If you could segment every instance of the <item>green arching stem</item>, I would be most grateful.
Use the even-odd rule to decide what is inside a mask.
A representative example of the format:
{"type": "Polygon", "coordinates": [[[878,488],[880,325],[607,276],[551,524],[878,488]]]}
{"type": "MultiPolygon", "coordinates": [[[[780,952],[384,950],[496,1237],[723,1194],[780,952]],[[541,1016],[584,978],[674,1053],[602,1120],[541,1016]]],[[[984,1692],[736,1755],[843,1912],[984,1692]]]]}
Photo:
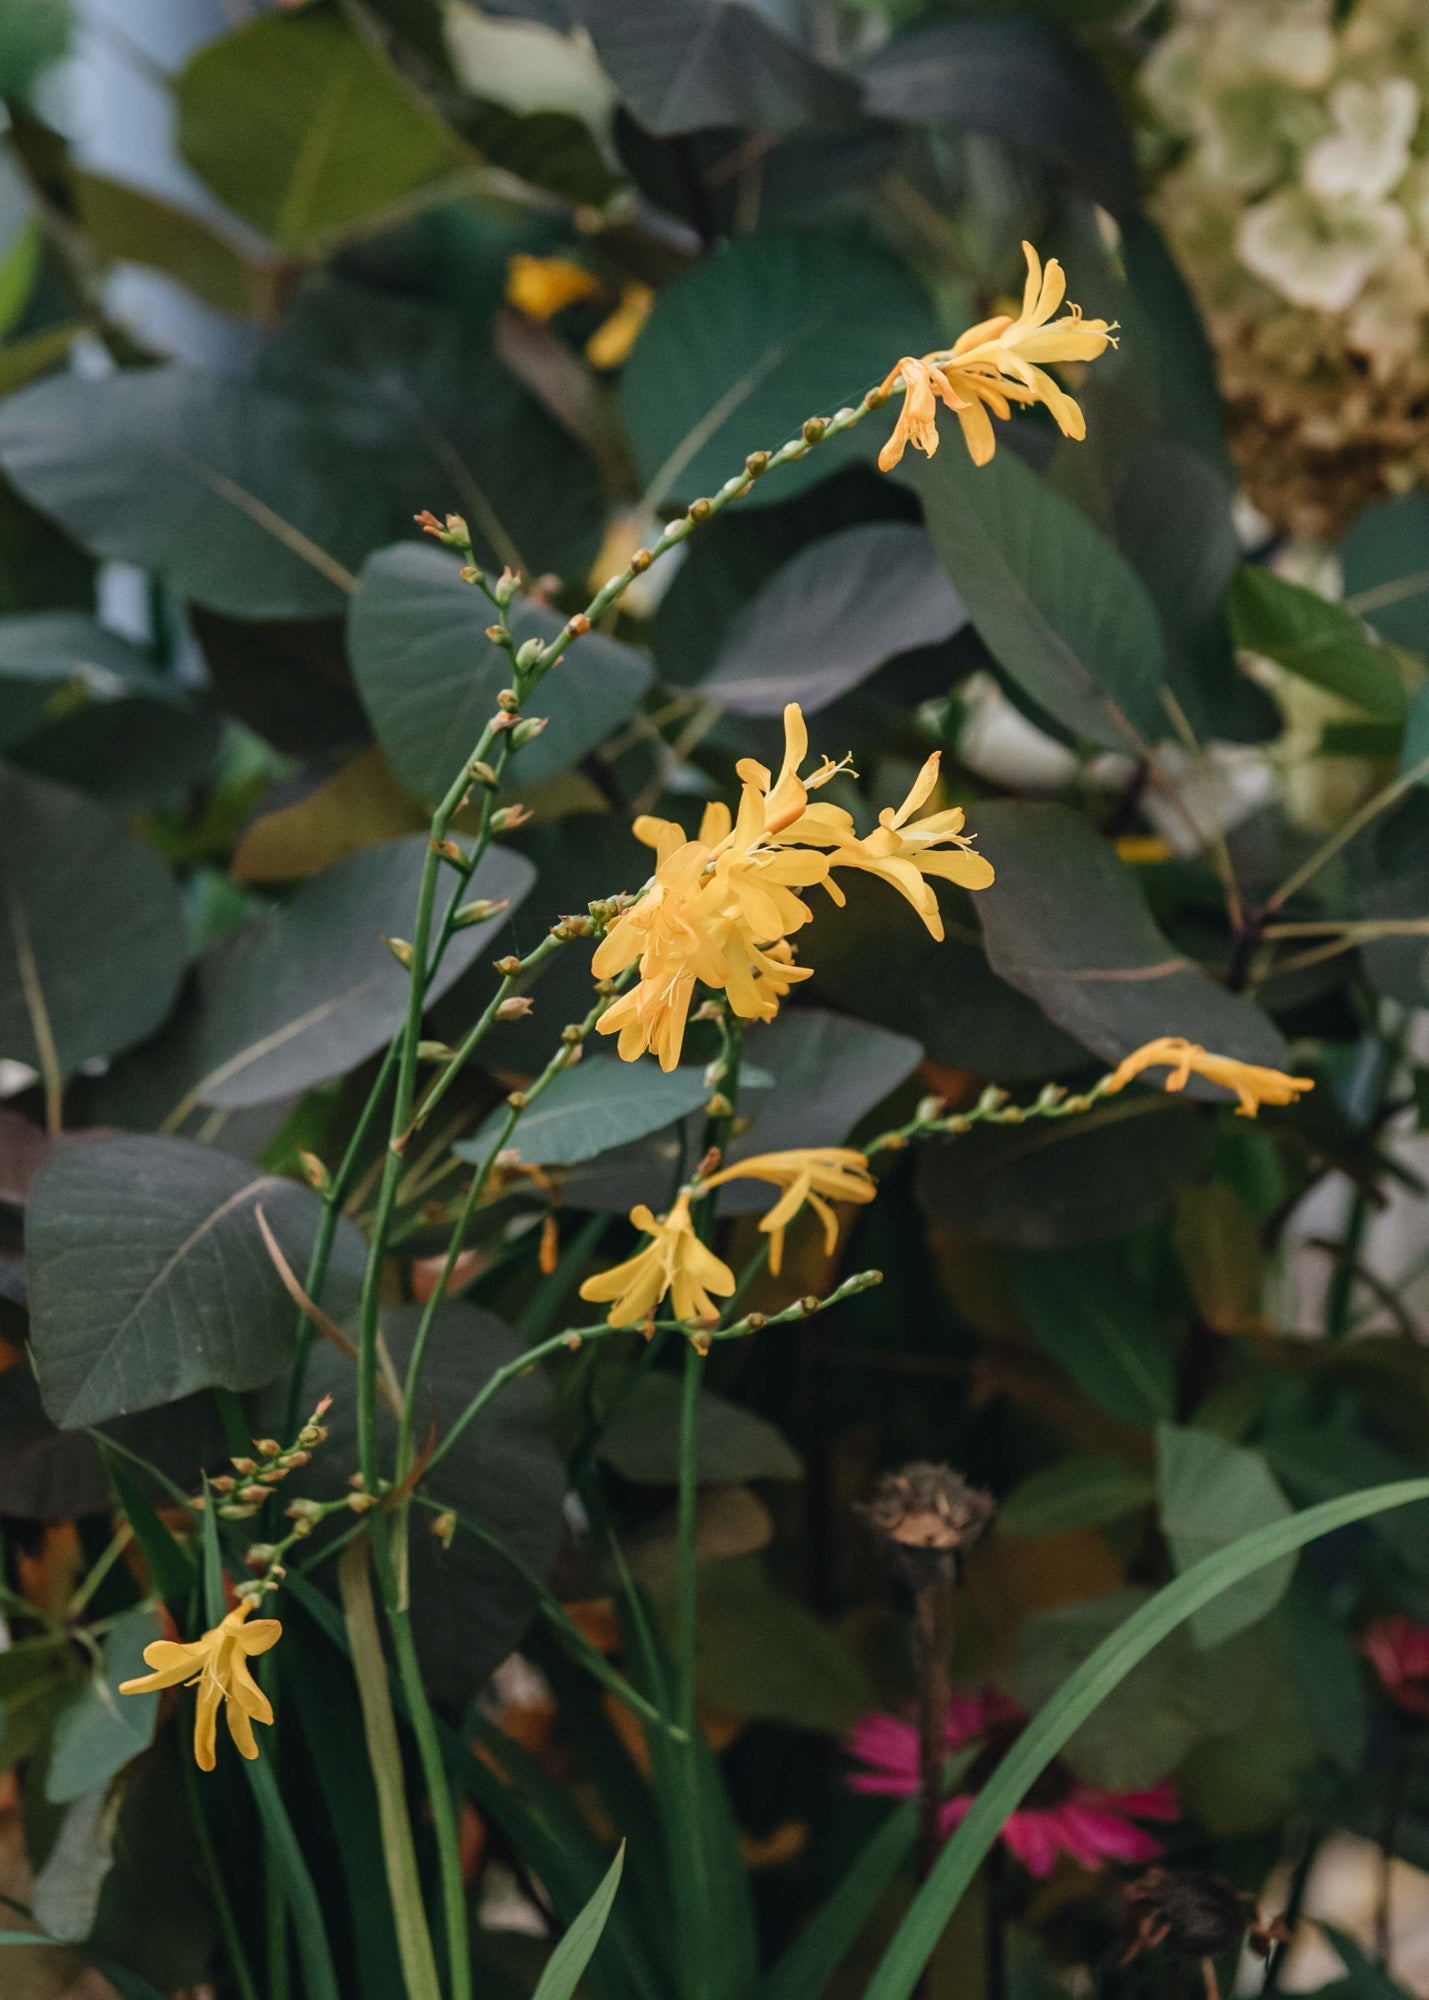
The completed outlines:
{"type": "Polygon", "coordinates": [[[675,1719],[693,1743],[696,1720],[696,1650],[697,1604],[696,1530],[698,1489],[697,1470],[697,1427],[698,1405],[707,1349],[693,1337],[686,1344],[681,1396],[677,1520],[677,1597],[676,1650],[678,1695],[675,1719]]]}

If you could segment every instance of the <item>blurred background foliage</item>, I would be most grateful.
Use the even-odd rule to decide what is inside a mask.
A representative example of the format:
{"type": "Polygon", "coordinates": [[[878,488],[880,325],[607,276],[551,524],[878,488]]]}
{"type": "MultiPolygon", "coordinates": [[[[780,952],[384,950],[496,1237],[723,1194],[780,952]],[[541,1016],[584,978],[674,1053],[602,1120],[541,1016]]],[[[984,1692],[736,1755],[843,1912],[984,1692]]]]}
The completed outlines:
{"type": "MultiPolygon", "coordinates": [[[[908,1698],[907,1632],[850,1508],[883,1468],[948,1458],[1005,1502],[998,1530],[971,1560],[955,1673],[1036,1703],[1157,1582],[1280,1511],[1429,1466],[1423,1182],[1429,975],[1429,460],[1429,22],[1416,0],[1058,0],[971,8],[939,0],[322,0],[286,6],[0,0],[0,876],[10,923],[0,931],[0,1498],[14,1643],[0,1657],[1,1753],[24,1834],[12,1892],[80,1956],[11,1952],[5,1993],[58,1994],[87,1962],[127,1997],[198,1987],[224,1954],[172,1730],[116,1741],[102,1697],[154,1629],[122,1564],[89,1607],[114,1618],[96,1681],[67,1606],[100,1551],[125,1450],[186,1482],[225,1448],[214,1389],[261,1400],[291,1356],[292,1302],[220,1227],[176,1274],[169,1253],[262,1170],[274,1228],[300,1268],[315,1224],[299,1155],[341,1153],[405,996],[376,939],[407,932],[428,819],[506,676],[454,558],[415,537],[415,511],[462,512],[484,561],[527,577],[529,631],[550,632],[679,507],[1021,290],[1022,237],[1065,263],[1072,298],[1121,324],[1121,346],[1081,382],[1086,443],[1017,415],[982,472],[949,436],[937,460],[877,475],[878,419],[782,473],[642,579],[548,685],[550,726],[519,768],[530,819],[482,867],[510,917],[460,934],[430,1032],[456,1040],[487,997],[490,960],[646,873],[632,814],[694,819],[743,754],[776,755],[781,705],[798,699],[859,814],[897,802],[930,747],[999,878],[978,900],[947,890],[942,948],[905,908],[858,894],[818,918],[817,979],[749,1041],[757,1146],[836,1143],[898,1123],[920,1097],[1082,1082],[1162,1032],[1315,1076],[1315,1095],[1252,1126],[1222,1105],[1131,1093],[1066,1123],[980,1132],[901,1156],[837,1255],[887,1281],[796,1334],[719,1354],[702,1450],[700,1691],[748,1870],[702,1986],[686,1995],[645,1773],[572,1660],[531,1620],[534,1594],[470,1544],[422,1545],[411,1588],[432,1690],[481,1754],[462,1765],[485,1992],[521,1993],[600,1875],[613,1827],[629,1834],[628,1899],[589,1975],[597,1999],[748,2000],[741,1967],[773,1965],[879,1823],[879,1804],[849,1795],[838,1737],[861,1711],[908,1698]]],[[[1355,1650],[1364,1622],[1392,1610],[1429,1620],[1429,1527],[1415,1509],[1332,1538],[1152,1656],[1073,1743],[1071,1767],[1092,1783],[1179,1787],[1175,1854],[1254,1888],[1338,1844],[1366,1886],[1390,1771],[1401,1771],[1398,1853],[1429,1869],[1429,1788],[1355,1650]]],[[[672,1405],[659,1367],[617,1400],[617,1344],[539,1379],[438,1497],[494,1528],[617,1650],[601,1520],[618,1522],[656,1608],[671,1595],[672,1405]]],[[[590,1260],[624,1254],[626,1206],[666,1198],[684,1106],[636,1114],[619,1151],[568,1136],[487,1209],[433,1368],[437,1407],[562,1322],[590,1260]],[[522,1256],[549,1213],[560,1253],[549,1278],[522,1256]]],[[[318,1613],[290,1604],[274,1757],[327,1908],[346,1992],[386,2000],[396,1975],[354,1703],[318,1613]]],[[[588,1004],[588,966],[568,951],[503,1028],[405,1180],[391,1303],[421,1299],[465,1172],[459,1147],[588,1004]]],[[[1068,1865],[1049,1884],[1005,1883],[1009,1992],[1086,1991],[1118,1918],[1107,1884],[1068,1865]]],[[[220,1770],[206,1816],[236,1908],[262,1908],[264,1864],[246,1793],[220,1770]]],[[[932,1991],[982,1991],[984,1910],[970,1903],[944,1938],[932,1991]]],[[[1288,1977],[1385,2000],[1393,1979],[1364,1957],[1328,1967],[1307,1948],[1288,1977]]],[[[352,1309],[367,1179],[339,1236],[326,1308],[352,1309]]],[[[894,1884],[832,1985],[854,1995],[907,1893],[894,1884]]],[[[824,1290],[830,1267],[800,1235],[784,1289],[824,1290]]]]}

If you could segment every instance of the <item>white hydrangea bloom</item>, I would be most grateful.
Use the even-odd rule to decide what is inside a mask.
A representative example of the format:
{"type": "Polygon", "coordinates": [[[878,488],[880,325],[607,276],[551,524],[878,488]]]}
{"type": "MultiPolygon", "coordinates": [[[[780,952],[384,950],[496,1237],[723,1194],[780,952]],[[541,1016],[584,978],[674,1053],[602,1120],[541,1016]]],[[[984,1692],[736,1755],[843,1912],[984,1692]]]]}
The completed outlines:
{"type": "Polygon", "coordinates": [[[1352,195],[1333,202],[1320,200],[1302,188],[1286,188],[1244,212],[1237,234],[1237,250],[1242,262],[1294,304],[1329,312],[1342,312],[1358,298],[1370,276],[1404,246],[1410,232],[1405,211],[1388,202],[1369,202],[1352,195]]]}
{"type": "Polygon", "coordinates": [[[1409,164],[1411,143],[1420,120],[1420,93],[1411,79],[1396,75],[1373,83],[1351,78],[1335,86],[1327,100],[1336,129],[1313,146],[1304,160],[1303,176],[1307,188],[1328,200],[1356,196],[1371,203],[1383,199],[1402,179],[1409,164]]]}

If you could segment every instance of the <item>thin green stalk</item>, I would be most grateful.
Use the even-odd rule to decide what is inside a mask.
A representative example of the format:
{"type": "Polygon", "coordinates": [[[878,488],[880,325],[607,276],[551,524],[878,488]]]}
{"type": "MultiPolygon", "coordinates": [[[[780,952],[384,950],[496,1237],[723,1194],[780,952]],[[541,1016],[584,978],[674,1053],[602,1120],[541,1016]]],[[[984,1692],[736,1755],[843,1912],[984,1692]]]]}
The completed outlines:
{"type": "Polygon", "coordinates": [[[380,1533],[373,1536],[373,1550],[385,1600],[397,1671],[406,1699],[432,1813],[437,1848],[441,1894],[449,1962],[448,1972],[451,2000],[473,2000],[466,1889],[462,1871],[457,1815],[434,1718],[425,1690],[408,1611],[399,1603],[390,1550],[380,1533]]]}
{"type": "Polygon", "coordinates": [[[520,961],[519,969],[504,976],[483,1012],[455,1050],[444,1060],[442,1069],[426,1090],[413,1116],[413,1129],[420,1129],[443,1098],[496,1020],[500,1005],[512,995],[518,980],[538,967],[557,949],[578,933],[557,924],[533,951],[520,961]]]}
{"type": "Polygon", "coordinates": [[[696,1525],[698,1489],[697,1468],[697,1418],[705,1355],[692,1338],[686,1344],[681,1400],[679,1447],[680,1451],[677,1515],[677,1721],[693,1740],[696,1718],[696,1654],[697,1608],[696,1525]]]}
{"type": "Polygon", "coordinates": [[[187,1803],[197,1845],[228,1959],[229,1967],[242,2000],[261,2000],[259,1996],[208,1827],[199,1788],[197,1765],[185,1754],[181,1759],[187,1803]]]}

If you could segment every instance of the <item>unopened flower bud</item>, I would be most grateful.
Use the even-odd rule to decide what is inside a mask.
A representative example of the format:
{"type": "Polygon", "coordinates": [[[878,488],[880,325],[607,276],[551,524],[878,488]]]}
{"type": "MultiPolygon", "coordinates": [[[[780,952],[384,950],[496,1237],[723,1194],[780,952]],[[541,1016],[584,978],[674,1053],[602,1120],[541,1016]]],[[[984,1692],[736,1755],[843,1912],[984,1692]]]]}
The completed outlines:
{"type": "Polygon", "coordinates": [[[505,978],[510,978],[519,974],[522,969],[522,960],[517,956],[509,954],[494,962],[494,969],[505,978]]]}
{"type": "Polygon", "coordinates": [[[507,807],[499,809],[491,815],[491,828],[494,833],[500,833],[520,827],[532,818],[531,810],[522,803],[514,803],[507,807]]]}
{"type": "Polygon", "coordinates": [[[509,907],[509,899],[492,900],[483,898],[475,900],[459,907],[452,919],[453,928],[458,929],[485,922],[504,913],[509,907]]]}
{"type": "Polygon", "coordinates": [[[364,1513],[378,1504],[375,1496],[365,1492],[354,1492],[348,1497],[347,1505],[352,1512],[359,1514],[364,1513]]]}
{"type": "Polygon", "coordinates": [[[488,789],[497,789],[500,781],[496,772],[490,764],[483,760],[474,760],[468,767],[468,773],[476,781],[488,789]]]}
{"type": "Polygon", "coordinates": [[[382,934],[382,941],[404,969],[410,969],[413,961],[412,947],[407,941],[382,934]]]}
{"type": "Polygon", "coordinates": [[[511,733],[511,742],[513,752],[521,749],[545,730],[548,725],[548,717],[528,717],[516,723],[511,733]]]}
{"type": "Polygon", "coordinates": [[[565,634],[568,639],[574,639],[584,635],[590,631],[591,627],[589,618],[584,614],[576,614],[568,620],[565,629],[565,634]]]}
{"type": "Polygon", "coordinates": [[[517,593],[519,586],[519,578],[506,566],[494,585],[492,593],[497,603],[503,607],[507,606],[517,593]]]}
{"type": "Polygon", "coordinates": [[[544,651],[544,641],[534,637],[523,642],[515,654],[515,666],[519,672],[527,672],[538,663],[544,651]]]}
{"type": "Polygon", "coordinates": [[[212,1478],[210,1484],[214,1491],[222,1495],[226,1495],[234,1490],[236,1483],[235,1479],[229,1475],[225,1474],[212,1478]]]}
{"type": "Polygon", "coordinates": [[[746,1324],[751,1332],[761,1331],[768,1323],[768,1315],[758,1311],[746,1314],[746,1324]]]}
{"type": "Polygon", "coordinates": [[[707,1116],[713,1118],[725,1118],[732,1114],[734,1107],[730,1099],[722,1092],[716,1092],[709,1099],[704,1108],[707,1116]]]}
{"type": "Polygon", "coordinates": [[[572,913],[561,917],[558,923],[552,927],[552,935],[560,938],[564,942],[574,938],[590,936],[594,928],[590,915],[583,913],[572,913]]]}
{"type": "Polygon", "coordinates": [[[826,419],[814,417],[805,421],[801,428],[804,441],[811,445],[821,442],[826,434],[828,427],[826,419]]]}
{"type": "Polygon", "coordinates": [[[445,1549],[450,1547],[457,1525],[457,1516],[452,1510],[446,1510],[434,1517],[431,1523],[431,1530],[445,1549]]]}
{"type": "Polygon", "coordinates": [[[956,1579],[965,1550],[978,1540],[993,1517],[996,1504],[991,1494],[975,1487],[948,1466],[916,1461],[882,1478],[869,1502],[858,1510],[880,1544],[890,1575],[915,1591],[956,1579]]]}
{"type": "Polygon", "coordinates": [[[365,1475],[360,1471],[355,1471],[348,1477],[347,1484],[351,1490],[360,1491],[365,1490],[365,1475]]]}
{"type": "Polygon", "coordinates": [[[264,1503],[269,1496],[265,1486],[258,1484],[248,1484],[238,1488],[237,1499],[246,1505],[255,1507],[264,1503]]]}
{"type": "Polygon", "coordinates": [[[257,1510],[254,1506],[241,1504],[234,1501],[230,1501],[221,1506],[218,1511],[220,1517],[227,1520],[243,1520],[251,1518],[257,1510]]]}
{"type": "Polygon", "coordinates": [[[629,568],[636,575],[643,574],[651,565],[653,557],[650,551],[642,547],[636,550],[630,559],[629,568]]]}
{"type": "Polygon", "coordinates": [[[456,866],[464,866],[466,859],[464,851],[455,840],[449,838],[431,842],[432,849],[439,857],[456,866]]]}
{"type": "Polygon", "coordinates": [[[759,478],[768,468],[771,455],[768,450],[759,450],[747,456],[745,463],[746,470],[752,478],[759,478]]]}
{"type": "Polygon", "coordinates": [[[315,1153],[299,1147],[299,1159],[310,1185],[319,1193],[326,1193],[331,1185],[331,1178],[322,1160],[315,1153]]]}
{"type": "Polygon", "coordinates": [[[301,1446],[284,1454],[283,1463],[288,1470],[296,1469],[310,1462],[311,1452],[301,1446]]]}
{"type": "Polygon", "coordinates": [[[514,1090],[507,1095],[505,1102],[510,1108],[516,1110],[524,1110],[528,1102],[527,1093],[521,1090],[514,1090]]]}
{"type": "Polygon", "coordinates": [[[328,1435],[328,1428],[318,1423],[308,1423],[299,1434],[299,1444],[305,1447],[312,1448],[326,1442],[328,1435]]]}
{"type": "Polygon", "coordinates": [[[693,522],[702,523],[709,519],[713,511],[713,505],[709,498],[702,497],[696,499],[690,506],[688,510],[689,517],[693,522]]]}
{"type": "Polygon", "coordinates": [[[269,1459],[275,1458],[281,1455],[282,1447],[276,1439],[270,1438],[253,1439],[254,1447],[261,1457],[269,1459]]]}
{"type": "Polygon", "coordinates": [[[561,1041],[568,1046],[578,1046],[583,1042],[585,1030],[580,1024],[569,1024],[561,1030],[561,1041]]]}
{"type": "Polygon", "coordinates": [[[497,706],[501,711],[513,714],[519,712],[519,699],[514,690],[508,688],[500,691],[496,698],[497,706]]]}
{"type": "Polygon", "coordinates": [[[534,1003],[527,995],[512,995],[498,1004],[495,1017],[499,1021],[507,1021],[522,1018],[530,1014],[534,1003]]]}
{"type": "Polygon", "coordinates": [[[235,1457],[231,1461],[236,1473],[245,1476],[251,1475],[258,1470],[256,1461],[248,1457],[235,1457]]]}
{"type": "Polygon", "coordinates": [[[277,1555],[276,1547],[269,1543],[255,1543],[248,1547],[244,1555],[245,1566],[256,1574],[266,1571],[277,1555]]]}
{"type": "Polygon", "coordinates": [[[285,1510],[287,1517],[295,1521],[314,1523],[322,1518],[323,1509],[320,1503],[310,1499],[299,1498],[292,1501],[285,1510]]]}

